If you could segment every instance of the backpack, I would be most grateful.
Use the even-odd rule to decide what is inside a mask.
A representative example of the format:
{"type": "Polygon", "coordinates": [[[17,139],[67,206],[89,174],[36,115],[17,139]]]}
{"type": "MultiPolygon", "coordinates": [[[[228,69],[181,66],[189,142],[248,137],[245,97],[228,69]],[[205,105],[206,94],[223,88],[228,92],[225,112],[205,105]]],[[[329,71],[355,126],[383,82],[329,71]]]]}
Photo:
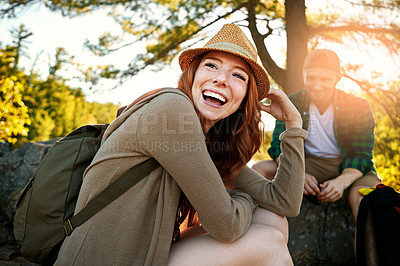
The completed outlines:
{"type": "MultiPolygon", "coordinates": [[[[82,126],[56,142],[49,150],[41,161],[34,175],[28,182],[16,204],[16,213],[14,217],[14,234],[22,256],[31,262],[46,265],[51,265],[56,261],[59,250],[65,237],[71,234],[73,230],[141,180],[160,165],[154,158],[152,158],[130,169],[92,200],[78,213],[73,216],[82,181],[83,173],[92,161],[100,146],[102,137],[108,126],[107,124],[82,126]]],[[[159,89],[145,94],[133,102],[131,106],[148,96],[161,90],[159,89]]],[[[118,109],[118,116],[127,106],[118,109]]]]}
{"type": "Polygon", "coordinates": [[[391,187],[380,184],[375,187],[375,189],[363,198],[360,204],[357,220],[356,251],[357,265],[366,265],[365,234],[365,224],[368,212],[371,212],[372,225],[374,233],[376,245],[376,249],[378,257],[379,265],[398,265],[400,250],[400,194],[391,187]]]}

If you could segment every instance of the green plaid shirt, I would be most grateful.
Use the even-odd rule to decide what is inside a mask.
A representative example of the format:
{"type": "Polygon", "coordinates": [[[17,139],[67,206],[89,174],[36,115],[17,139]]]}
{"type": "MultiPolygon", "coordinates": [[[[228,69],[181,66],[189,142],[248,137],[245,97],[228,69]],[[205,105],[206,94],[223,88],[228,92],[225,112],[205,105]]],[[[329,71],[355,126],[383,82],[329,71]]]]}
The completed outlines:
{"type": "MultiPolygon", "coordinates": [[[[340,90],[336,90],[333,101],[334,113],[334,132],[338,147],[342,157],[344,159],[339,167],[340,174],[345,168],[354,168],[359,170],[364,174],[374,169],[372,159],[372,152],[374,145],[374,128],[375,124],[371,108],[366,100],[344,92],[340,90]]],[[[303,121],[303,129],[308,130],[309,112],[309,97],[305,89],[289,96],[290,99],[301,114],[303,121]]],[[[275,160],[281,154],[279,135],[286,129],[284,121],[276,120],[276,123],[272,138],[271,146],[268,150],[269,155],[275,160]]]]}

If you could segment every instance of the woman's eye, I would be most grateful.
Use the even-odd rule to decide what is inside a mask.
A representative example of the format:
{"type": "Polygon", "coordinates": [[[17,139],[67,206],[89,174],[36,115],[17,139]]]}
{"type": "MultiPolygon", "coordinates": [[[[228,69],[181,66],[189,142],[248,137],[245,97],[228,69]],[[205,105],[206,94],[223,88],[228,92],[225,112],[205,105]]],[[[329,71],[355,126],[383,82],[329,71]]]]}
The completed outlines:
{"type": "Polygon", "coordinates": [[[246,81],[246,78],[242,75],[237,73],[232,76],[234,76],[244,81],[246,81]]]}
{"type": "Polygon", "coordinates": [[[217,68],[215,64],[211,63],[206,63],[205,65],[208,67],[216,69],[217,68]]]}

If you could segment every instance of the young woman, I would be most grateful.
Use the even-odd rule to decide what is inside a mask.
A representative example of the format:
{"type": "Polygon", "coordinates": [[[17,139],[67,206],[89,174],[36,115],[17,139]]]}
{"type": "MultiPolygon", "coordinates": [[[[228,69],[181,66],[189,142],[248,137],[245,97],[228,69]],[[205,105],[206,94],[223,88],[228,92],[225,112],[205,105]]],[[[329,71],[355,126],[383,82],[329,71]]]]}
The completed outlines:
{"type": "Polygon", "coordinates": [[[303,143],[306,133],[301,127],[301,116],[282,91],[274,89],[269,91],[269,82],[266,72],[257,62],[256,50],[237,25],[227,24],[202,48],[186,50],[180,56],[180,64],[183,71],[177,89],[163,89],[126,108],[122,114],[109,126],[103,138],[102,146],[86,171],[75,212],[79,212],[88,202],[129,169],[151,157],[155,158],[161,165],[144,179],[76,229],[63,242],[56,265],[217,265],[270,264],[283,265],[292,263],[287,247],[287,226],[285,216],[294,216],[298,214],[302,197],[304,173],[303,143]],[[282,145],[281,166],[274,181],[269,181],[245,165],[260,146],[262,137],[259,127],[261,109],[286,122],[287,131],[281,135],[282,145]],[[258,104],[266,96],[272,100],[268,106],[258,104]],[[186,217],[189,221],[181,233],[178,227],[186,217]],[[194,221],[198,215],[199,222],[194,221]]]}

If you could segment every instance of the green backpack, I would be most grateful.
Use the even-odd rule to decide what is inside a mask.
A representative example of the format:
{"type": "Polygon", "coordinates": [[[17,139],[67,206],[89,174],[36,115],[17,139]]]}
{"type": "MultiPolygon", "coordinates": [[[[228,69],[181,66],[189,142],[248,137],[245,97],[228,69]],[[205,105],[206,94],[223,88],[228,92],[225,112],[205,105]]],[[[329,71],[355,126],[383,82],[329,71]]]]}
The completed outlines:
{"type": "Polygon", "coordinates": [[[100,146],[102,136],[108,125],[102,124],[100,125],[86,125],[75,130],[55,143],[41,161],[33,177],[29,181],[18,200],[16,213],[14,219],[14,235],[20,247],[20,251],[23,257],[32,262],[40,264],[49,265],[54,263],[64,238],[72,233],[74,229],[148,175],[151,171],[159,166],[158,162],[154,159],[150,159],[132,168],[91,201],[87,206],[74,216],[73,215],[76,203],[82,182],[83,171],[88,167],[100,146]]]}

